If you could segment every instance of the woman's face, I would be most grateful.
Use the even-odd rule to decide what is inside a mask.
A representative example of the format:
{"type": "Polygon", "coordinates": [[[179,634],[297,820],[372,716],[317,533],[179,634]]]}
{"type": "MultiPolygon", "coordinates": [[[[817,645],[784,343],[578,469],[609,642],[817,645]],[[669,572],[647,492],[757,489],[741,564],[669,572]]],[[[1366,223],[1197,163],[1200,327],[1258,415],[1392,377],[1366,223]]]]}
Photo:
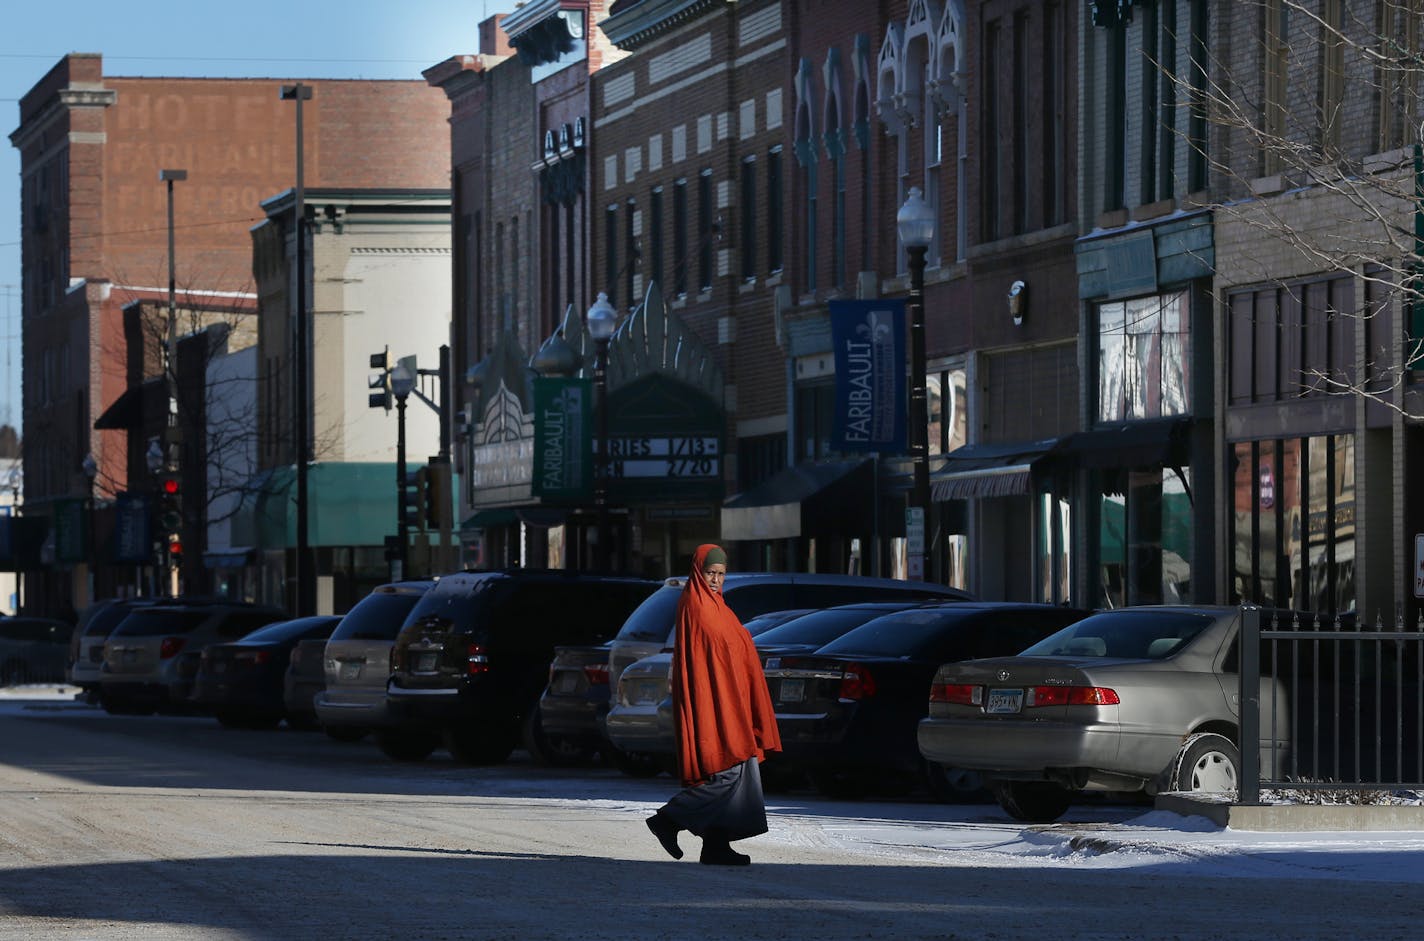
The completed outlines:
{"type": "Polygon", "coordinates": [[[723,563],[712,563],[704,566],[702,570],[704,576],[712,590],[719,593],[721,592],[726,573],[727,566],[723,563]]]}

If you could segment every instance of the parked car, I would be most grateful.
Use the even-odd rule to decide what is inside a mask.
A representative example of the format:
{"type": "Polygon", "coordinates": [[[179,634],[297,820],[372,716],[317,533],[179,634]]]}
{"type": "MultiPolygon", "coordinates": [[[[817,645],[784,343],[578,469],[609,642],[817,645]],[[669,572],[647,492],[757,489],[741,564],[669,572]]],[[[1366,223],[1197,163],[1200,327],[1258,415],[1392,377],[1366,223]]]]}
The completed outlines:
{"type": "Polygon", "coordinates": [[[105,641],[116,625],[137,607],[154,604],[158,600],[153,598],[104,599],[87,608],[71,635],[68,678],[71,684],[80,687],[87,697],[94,698],[98,693],[105,641]]]}
{"type": "Polygon", "coordinates": [[[63,683],[65,679],[68,649],[73,627],[64,621],[40,617],[20,616],[16,617],[0,617],[0,686],[12,686],[30,683],[63,683]]]}
{"type": "Polygon", "coordinates": [[[556,765],[576,765],[589,762],[600,752],[613,758],[613,752],[605,737],[603,725],[609,706],[608,664],[609,644],[556,646],[549,668],[549,678],[538,704],[538,724],[543,744],[541,759],[556,765]]]}
{"type": "Polygon", "coordinates": [[[284,680],[291,652],[299,641],[328,638],[341,618],[323,615],[281,621],[265,625],[236,641],[210,644],[202,650],[191,699],[212,713],[221,725],[236,728],[275,728],[285,717],[284,680]]]}
{"type": "MultiPolygon", "coordinates": [[[[1143,606],[1099,612],[1012,656],[942,666],[934,678],[928,717],[919,723],[918,745],[928,760],[977,770],[985,776],[1003,809],[1016,819],[1045,823],[1060,817],[1080,791],[1228,790],[1235,787],[1239,765],[1238,682],[1234,667],[1239,608],[1211,606],[1143,606]]],[[[1262,756],[1270,754],[1273,726],[1277,748],[1284,750],[1288,719],[1279,685],[1262,678],[1262,756]]]]}
{"type": "MultiPolygon", "coordinates": [[[[324,681],[322,689],[314,693],[312,703],[316,718],[328,736],[341,741],[357,741],[375,728],[387,725],[386,688],[390,673],[391,650],[403,624],[415,605],[437,582],[433,579],[414,579],[378,586],[348,611],[325,644],[320,658],[324,681]]],[[[302,651],[302,667],[306,668],[306,651],[302,651]]]]}
{"type": "MultiPolygon", "coordinates": [[[[927,582],[820,573],[771,573],[733,572],[726,576],[722,590],[726,603],[745,625],[749,619],[768,612],[821,608],[859,602],[897,600],[968,600],[971,596],[961,590],[927,582]]],[[[614,690],[622,670],[635,661],[674,645],[674,620],[678,598],[686,581],[686,576],[670,578],[627,619],[610,646],[609,681],[614,690]]]]}
{"type": "MultiPolygon", "coordinates": [[[[648,776],[668,767],[676,745],[670,684],[671,652],[666,650],[636,661],[625,668],[619,680],[618,688],[605,720],[606,736],[619,753],[618,766],[631,776],[648,776]]],[[[796,609],[769,613],[750,618],[744,623],[760,651],[769,639],[808,620],[818,626],[793,635],[802,643],[792,646],[793,651],[810,652],[861,623],[884,614],[925,603],[916,599],[892,602],[873,602],[838,606],[821,610],[796,609]],[[820,638],[807,646],[808,638],[820,638]]],[[[788,645],[776,645],[777,653],[788,645]]]]}
{"type": "Polygon", "coordinates": [[[913,607],[869,620],[808,655],[767,657],[765,668],[784,749],[778,759],[786,770],[801,771],[826,795],[845,798],[862,796],[878,786],[925,780],[940,800],[962,799],[982,793],[978,779],[923,761],[916,739],[918,721],[926,715],[932,682],[942,662],[1008,654],[1025,648],[1086,615],[1086,611],[1062,606],[997,602],[964,602],[913,607]]]}
{"type": "Polygon", "coordinates": [[[377,730],[377,742],[388,756],[408,760],[422,759],[442,742],[458,760],[476,763],[498,763],[536,732],[536,710],[557,644],[593,644],[610,639],[634,610],[659,587],[656,581],[562,570],[512,570],[489,572],[466,572],[443,577],[413,608],[394,645],[386,705],[396,727],[377,730]]]}
{"type": "Polygon", "coordinates": [[[925,601],[903,601],[871,602],[834,606],[805,614],[776,625],[756,635],[755,645],[764,662],[767,657],[811,653],[862,624],[881,616],[925,604],[925,601]]]}
{"type": "Polygon", "coordinates": [[[325,677],[324,656],[328,637],[320,637],[300,641],[292,648],[283,680],[283,701],[288,727],[300,729],[315,729],[319,727],[313,703],[316,694],[325,689],[325,677]]]}
{"type": "Polygon", "coordinates": [[[229,601],[166,604],[136,607],[114,628],[106,642],[100,680],[100,703],[110,713],[147,714],[159,709],[191,708],[190,698],[201,652],[208,644],[238,639],[263,626],[287,617],[280,608],[229,601]]]}

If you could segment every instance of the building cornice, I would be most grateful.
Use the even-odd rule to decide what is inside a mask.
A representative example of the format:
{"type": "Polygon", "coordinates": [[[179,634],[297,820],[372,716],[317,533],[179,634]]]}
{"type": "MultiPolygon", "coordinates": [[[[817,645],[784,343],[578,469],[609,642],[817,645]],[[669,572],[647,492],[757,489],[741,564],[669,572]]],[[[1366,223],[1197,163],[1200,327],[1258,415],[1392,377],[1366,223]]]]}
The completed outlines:
{"type": "Polygon", "coordinates": [[[703,14],[718,4],[734,2],[734,0],[643,0],[625,11],[619,12],[599,22],[598,27],[613,44],[621,49],[631,50],[645,44],[655,37],[703,14]]]}

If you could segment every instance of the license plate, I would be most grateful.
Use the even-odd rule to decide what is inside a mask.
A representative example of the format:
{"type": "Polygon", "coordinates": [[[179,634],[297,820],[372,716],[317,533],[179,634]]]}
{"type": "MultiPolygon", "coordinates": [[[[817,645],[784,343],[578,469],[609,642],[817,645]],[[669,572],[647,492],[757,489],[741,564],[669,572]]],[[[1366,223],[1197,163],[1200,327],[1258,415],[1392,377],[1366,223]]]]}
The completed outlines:
{"type": "Polygon", "coordinates": [[[363,662],[357,662],[342,662],[340,670],[340,678],[344,680],[352,680],[360,678],[363,662]]]}
{"type": "Polygon", "coordinates": [[[805,680],[801,678],[785,678],[780,681],[778,699],[782,702],[802,702],[804,698],[804,690],[805,680]]]}
{"type": "Polygon", "coordinates": [[[990,689],[985,710],[988,714],[1013,714],[1021,712],[1024,695],[1024,689],[990,689]]]}
{"type": "Polygon", "coordinates": [[[579,680],[578,675],[572,671],[561,671],[556,675],[553,687],[554,691],[561,694],[570,694],[576,692],[578,688],[579,680]]]}
{"type": "Polygon", "coordinates": [[[138,652],[135,650],[123,650],[121,657],[121,662],[125,664],[135,664],[138,660],[138,652]]]}
{"type": "Polygon", "coordinates": [[[657,680],[638,681],[635,688],[634,703],[644,705],[657,703],[661,698],[661,685],[657,680]]]}
{"type": "Polygon", "coordinates": [[[228,664],[224,661],[218,661],[212,665],[213,672],[220,674],[226,672],[228,664]]]}
{"type": "Polygon", "coordinates": [[[417,655],[414,669],[418,672],[432,672],[436,669],[437,654],[432,651],[427,653],[421,653],[417,655]]]}

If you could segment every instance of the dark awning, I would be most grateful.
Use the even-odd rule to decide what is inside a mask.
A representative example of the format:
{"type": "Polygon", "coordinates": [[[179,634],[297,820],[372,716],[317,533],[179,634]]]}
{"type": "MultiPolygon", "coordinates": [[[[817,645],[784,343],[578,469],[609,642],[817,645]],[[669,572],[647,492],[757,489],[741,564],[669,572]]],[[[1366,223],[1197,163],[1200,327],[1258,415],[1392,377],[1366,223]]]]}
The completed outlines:
{"type": "Polygon", "coordinates": [[[1079,467],[1099,469],[1106,468],[1133,468],[1157,466],[1180,467],[1189,462],[1189,418],[1169,418],[1116,423],[1073,434],[1064,441],[1061,448],[1079,467]]]}
{"type": "Polygon", "coordinates": [[[96,430],[126,430],[141,427],[143,415],[142,411],[144,391],[142,386],[129,386],[98,418],[93,425],[96,430]]]}
{"type": "Polygon", "coordinates": [[[965,445],[944,455],[942,465],[930,474],[932,500],[937,502],[984,497],[998,497],[1031,493],[1031,474],[1034,463],[1059,446],[1061,438],[1027,442],[995,443],[965,445]]]}
{"type": "Polygon", "coordinates": [[[755,487],[733,497],[723,505],[721,513],[721,535],[725,541],[765,540],[836,534],[843,535],[870,531],[874,500],[873,462],[869,458],[859,460],[808,462],[783,470],[755,487]]]}
{"type": "Polygon", "coordinates": [[[558,507],[536,506],[523,506],[519,507],[488,507],[477,511],[462,521],[458,530],[463,531],[494,528],[522,523],[538,527],[550,527],[560,525],[566,522],[568,515],[568,510],[558,507]]]}

